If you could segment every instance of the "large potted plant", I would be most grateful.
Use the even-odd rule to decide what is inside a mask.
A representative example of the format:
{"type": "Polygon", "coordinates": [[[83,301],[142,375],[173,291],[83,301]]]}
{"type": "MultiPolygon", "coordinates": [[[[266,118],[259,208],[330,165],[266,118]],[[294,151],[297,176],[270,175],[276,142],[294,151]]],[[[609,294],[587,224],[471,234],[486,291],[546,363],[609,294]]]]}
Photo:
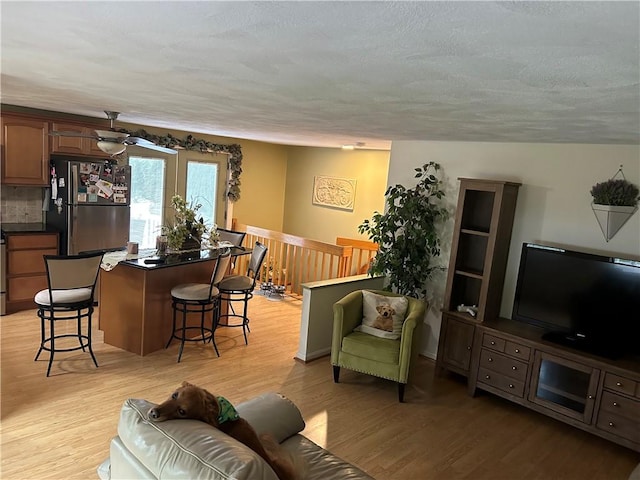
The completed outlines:
{"type": "Polygon", "coordinates": [[[590,192],[593,198],[592,208],[607,242],[612,238],[635,212],[640,198],[640,191],[637,186],[623,178],[616,179],[615,177],[604,182],[597,183],[593,185],[590,192]]]}
{"type": "Polygon", "coordinates": [[[367,234],[370,240],[378,244],[379,250],[369,268],[369,275],[385,275],[388,279],[387,289],[406,295],[418,298],[426,298],[426,282],[432,275],[435,270],[443,270],[442,266],[434,264],[434,259],[440,255],[440,235],[442,222],[449,217],[443,201],[444,193],[441,180],[437,175],[441,166],[433,161],[415,169],[415,177],[418,181],[414,188],[408,188],[398,184],[388,187],[385,193],[385,213],[375,212],[371,220],[365,220],[358,228],[359,232],[367,234]]]}

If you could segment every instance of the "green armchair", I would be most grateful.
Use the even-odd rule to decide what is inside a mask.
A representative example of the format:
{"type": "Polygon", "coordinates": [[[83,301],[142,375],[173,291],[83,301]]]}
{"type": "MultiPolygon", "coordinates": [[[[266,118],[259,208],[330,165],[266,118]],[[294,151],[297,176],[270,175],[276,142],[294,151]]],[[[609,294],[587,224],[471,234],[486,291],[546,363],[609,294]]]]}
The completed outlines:
{"type": "MultiPolygon", "coordinates": [[[[381,338],[354,329],[363,322],[363,297],[362,290],[351,292],[333,305],[334,316],[331,357],[333,368],[334,382],[339,383],[340,367],[398,382],[398,397],[400,402],[404,402],[404,390],[408,379],[411,362],[417,356],[420,334],[427,306],[423,301],[410,297],[405,297],[408,302],[399,339],[381,338]]],[[[387,291],[368,290],[372,293],[389,297],[403,297],[387,291]]]]}

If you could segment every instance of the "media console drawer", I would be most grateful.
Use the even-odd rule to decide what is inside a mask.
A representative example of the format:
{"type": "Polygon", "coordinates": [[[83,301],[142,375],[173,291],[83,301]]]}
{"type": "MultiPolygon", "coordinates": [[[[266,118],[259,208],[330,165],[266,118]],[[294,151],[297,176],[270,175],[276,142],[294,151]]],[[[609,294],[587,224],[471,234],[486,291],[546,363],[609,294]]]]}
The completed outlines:
{"type": "Polygon", "coordinates": [[[640,401],[624,397],[607,391],[603,391],[600,407],[600,411],[606,411],[625,417],[634,421],[640,423],[640,401]]]}
{"type": "Polygon", "coordinates": [[[607,373],[605,377],[604,386],[606,389],[626,394],[632,396],[634,395],[637,387],[637,382],[620,376],[609,373],[607,373]]]}
{"type": "Polygon", "coordinates": [[[494,387],[508,393],[522,398],[524,395],[524,389],[525,385],[524,383],[484,368],[479,368],[478,382],[486,384],[494,387]]]}
{"type": "Polygon", "coordinates": [[[528,365],[525,363],[487,349],[482,349],[480,360],[480,366],[491,371],[507,376],[516,380],[524,382],[526,380],[527,368],[528,365]]]}
{"type": "Polygon", "coordinates": [[[619,436],[629,440],[637,444],[640,444],[640,422],[631,421],[627,418],[607,411],[601,411],[598,417],[597,428],[619,436]]]}

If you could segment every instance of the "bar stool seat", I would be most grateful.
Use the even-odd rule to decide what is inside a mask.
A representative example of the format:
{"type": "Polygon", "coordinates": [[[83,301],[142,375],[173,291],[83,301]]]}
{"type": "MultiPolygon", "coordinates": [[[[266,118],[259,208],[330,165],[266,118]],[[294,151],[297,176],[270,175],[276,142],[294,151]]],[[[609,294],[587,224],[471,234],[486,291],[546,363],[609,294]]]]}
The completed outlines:
{"type": "Polygon", "coordinates": [[[85,302],[92,299],[92,288],[77,288],[67,290],[53,291],[50,297],[48,289],[37,292],[34,298],[35,303],[42,306],[49,306],[59,304],[67,304],[85,302]]]}
{"type": "Polygon", "coordinates": [[[172,299],[173,321],[172,334],[164,348],[168,348],[174,339],[180,340],[180,347],[177,362],[180,363],[185,342],[201,341],[205,344],[211,341],[217,356],[220,356],[215,340],[215,334],[220,314],[220,292],[216,285],[221,281],[229,266],[230,260],[230,249],[226,249],[218,258],[213,270],[210,283],[196,283],[180,284],[172,288],[171,293],[172,299]],[[187,313],[200,313],[200,324],[192,326],[187,325],[187,313]],[[207,312],[212,312],[212,322],[210,327],[205,324],[205,316],[207,312]],[[181,326],[177,327],[176,316],[177,312],[182,313],[181,326]],[[187,336],[188,331],[198,331],[201,336],[191,337],[187,336]]]}
{"type": "Polygon", "coordinates": [[[171,291],[172,297],[189,301],[206,301],[211,297],[215,297],[219,295],[219,291],[215,286],[211,287],[209,284],[193,283],[183,284],[174,287],[171,291]]]}

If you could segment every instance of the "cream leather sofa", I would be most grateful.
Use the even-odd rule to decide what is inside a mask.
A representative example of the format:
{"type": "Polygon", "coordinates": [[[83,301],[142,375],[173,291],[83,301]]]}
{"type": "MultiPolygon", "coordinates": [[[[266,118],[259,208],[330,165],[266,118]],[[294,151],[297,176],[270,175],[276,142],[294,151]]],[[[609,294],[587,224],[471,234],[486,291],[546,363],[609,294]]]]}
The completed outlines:
{"type": "MultiPolygon", "coordinates": [[[[127,399],[122,408],[118,428],[118,435],[111,441],[109,458],[98,467],[98,474],[102,480],[163,479],[223,479],[246,480],[278,480],[270,466],[252,450],[208,424],[192,420],[174,420],[158,423],[148,422],[147,413],[155,404],[139,399],[127,399]]],[[[276,393],[267,393],[236,406],[238,411],[254,428],[259,434],[268,432],[274,436],[284,448],[301,457],[306,467],[305,479],[341,480],[373,478],[361,470],[336,457],[300,434],[305,425],[299,410],[291,401],[276,393]]]]}

